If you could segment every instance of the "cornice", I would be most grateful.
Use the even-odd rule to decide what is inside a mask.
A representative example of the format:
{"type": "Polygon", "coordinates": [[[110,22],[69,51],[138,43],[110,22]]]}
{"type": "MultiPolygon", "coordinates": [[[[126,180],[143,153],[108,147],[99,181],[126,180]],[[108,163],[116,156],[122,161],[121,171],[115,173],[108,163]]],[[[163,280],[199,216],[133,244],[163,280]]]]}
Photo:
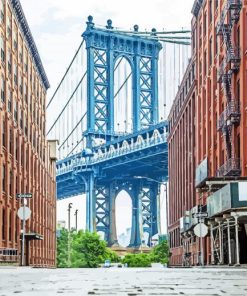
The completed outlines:
{"type": "Polygon", "coordinates": [[[16,17],[28,46],[37,69],[37,70],[46,89],[47,90],[50,86],[48,79],[46,74],[37,48],[30,29],[23,11],[21,4],[19,0],[9,0],[9,2],[16,17]]]}
{"type": "Polygon", "coordinates": [[[200,10],[203,5],[204,0],[195,0],[191,11],[194,16],[197,17],[198,17],[200,10]]]}

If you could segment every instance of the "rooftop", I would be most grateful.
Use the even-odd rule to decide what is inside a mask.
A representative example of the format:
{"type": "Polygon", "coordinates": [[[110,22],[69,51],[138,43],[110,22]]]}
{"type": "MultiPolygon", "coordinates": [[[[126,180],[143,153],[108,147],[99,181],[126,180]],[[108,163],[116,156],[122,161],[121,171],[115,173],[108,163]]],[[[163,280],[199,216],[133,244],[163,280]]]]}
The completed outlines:
{"type": "Polygon", "coordinates": [[[41,79],[46,89],[47,90],[50,86],[48,79],[46,74],[39,54],[30,29],[23,11],[21,4],[19,0],[9,0],[9,4],[10,3],[15,14],[18,22],[19,22],[22,32],[27,43],[35,64],[37,68],[37,70],[41,77],[41,79]]]}

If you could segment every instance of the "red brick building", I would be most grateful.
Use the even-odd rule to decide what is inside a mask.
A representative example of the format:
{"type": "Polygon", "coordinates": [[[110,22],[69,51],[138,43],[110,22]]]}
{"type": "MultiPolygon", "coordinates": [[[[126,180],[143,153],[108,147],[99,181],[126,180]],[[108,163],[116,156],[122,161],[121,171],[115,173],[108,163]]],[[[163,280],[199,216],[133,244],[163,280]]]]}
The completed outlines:
{"type": "MultiPolygon", "coordinates": [[[[178,211],[181,216],[176,217],[177,226],[180,217],[181,226],[179,231],[181,240],[177,246],[181,255],[180,260],[176,260],[175,264],[181,264],[186,253],[190,254],[190,264],[200,264],[202,259],[206,264],[241,263],[247,263],[247,252],[243,252],[247,247],[247,186],[245,181],[247,174],[247,93],[246,85],[247,47],[247,1],[233,0],[195,0],[192,10],[193,15],[192,24],[192,45],[193,59],[196,65],[196,91],[194,120],[195,124],[195,142],[194,151],[195,163],[191,162],[190,167],[195,170],[194,188],[197,190],[195,202],[190,209],[183,206],[187,204],[184,200],[190,201],[191,197],[188,193],[186,197],[182,194],[187,188],[186,176],[179,167],[172,173],[176,175],[180,174],[180,184],[173,190],[178,191],[178,197],[175,197],[172,190],[169,197],[169,204],[178,199],[178,211]],[[210,230],[208,235],[203,240],[203,258],[200,252],[200,240],[196,238],[192,228],[198,223],[198,219],[193,219],[193,213],[200,211],[200,205],[202,211],[208,212],[209,217],[205,220],[210,230]]],[[[185,162],[183,149],[179,149],[175,160],[170,154],[170,165],[180,158],[183,166],[185,162]]],[[[182,110],[177,119],[178,124],[183,123],[182,110]]],[[[178,146],[183,146],[182,138],[178,136],[179,141],[178,146]]],[[[174,211],[174,207],[170,206],[170,217],[174,211]]],[[[174,149],[173,144],[169,142],[170,150],[174,149]]],[[[179,252],[172,249],[173,256],[179,252]]],[[[170,174],[170,183],[174,182],[170,174]]]]}
{"type": "Polygon", "coordinates": [[[193,57],[188,66],[183,79],[180,85],[179,90],[175,99],[168,118],[169,122],[169,134],[168,138],[169,160],[169,205],[168,226],[170,247],[172,251],[172,256],[170,262],[173,265],[181,265],[183,250],[181,247],[180,218],[184,216],[184,212],[190,210],[196,203],[196,196],[194,183],[195,175],[195,153],[194,149],[195,145],[195,122],[194,118],[195,112],[196,91],[195,62],[193,57]]]}
{"type": "Polygon", "coordinates": [[[0,220],[0,261],[10,257],[5,256],[15,252],[19,256],[21,248],[20,232],[21,228],[21,222],[17,215],[17,211],[21,204],[16,198],[16,193],[32,193],[33,198],[27,201],[32,212],[31,217],[27,222],[26,229],[27,233],[26,240],[26,264],[51,266],[55,265],[56,244],[55,237],[56,219],[55,166],[54,142],[47,143],[45,130],[46,116],[45,110],[46,102],[46,94],[49,84],[36,47],[19,1],[15,0],[0,0],[0,44],[1,58],[0,65],[0,89],[1,93],[0,104],[0,220]]]}

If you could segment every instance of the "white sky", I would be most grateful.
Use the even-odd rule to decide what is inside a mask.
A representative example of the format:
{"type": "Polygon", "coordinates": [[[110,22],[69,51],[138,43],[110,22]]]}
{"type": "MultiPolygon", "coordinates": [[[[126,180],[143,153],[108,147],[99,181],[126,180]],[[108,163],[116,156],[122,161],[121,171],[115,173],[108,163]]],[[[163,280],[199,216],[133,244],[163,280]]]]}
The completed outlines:
{"type": "MultiPolygon", "coordinates": [[[[33,35],[50,82],[51,88],[48,94],[48,100],[65,71],[81,41],[81,35],[84,30],[88,15],[92,15],[96,25],[106,25],[106,21],[110,18],[113,22],[113,26],[126,29],[132,29],[134,24],[138,24],[140,30],[150,30],[155,27],[158,30],[178,30],[182,28],[190,28],[191,14],[191,10],[194,0],[123,0],[125,1],[112,0],[20,0],[25,14],[33,35]]],[[[73,201],[72,220],[72,227],[74,224],[74,210],[79,208],[78,219],[79,229],[85,226],[85,198],[81,197],[75,197],[58,202],[58,220],[67,220],[67,206],[69,202],[73,201]]],[[[126,207],[127,201],[121,196],[119,212],[124,214],[119,215],[118,221],[119,233],[124,231],[130,224],[131,211],[127,211],[126,207]]],[[[164,221],[164,216],[162,216],[163,228],[161,229],[165,230],[164,221]]]]}

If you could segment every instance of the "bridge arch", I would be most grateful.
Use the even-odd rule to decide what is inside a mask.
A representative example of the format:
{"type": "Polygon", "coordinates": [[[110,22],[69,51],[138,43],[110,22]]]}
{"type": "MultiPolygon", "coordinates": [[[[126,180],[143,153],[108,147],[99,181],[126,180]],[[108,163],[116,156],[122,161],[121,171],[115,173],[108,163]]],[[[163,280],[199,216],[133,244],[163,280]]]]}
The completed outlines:
{"type": "Polygon", "coordinates": [[[129,190],[121,189],[116,192],[117,193],[115,197],[115,209],[116,233],[118,242],[120,246],[125,247],[129,246],[131,237],[132,225],[132,218],[133,202],[132,197],[129,190]]]}

